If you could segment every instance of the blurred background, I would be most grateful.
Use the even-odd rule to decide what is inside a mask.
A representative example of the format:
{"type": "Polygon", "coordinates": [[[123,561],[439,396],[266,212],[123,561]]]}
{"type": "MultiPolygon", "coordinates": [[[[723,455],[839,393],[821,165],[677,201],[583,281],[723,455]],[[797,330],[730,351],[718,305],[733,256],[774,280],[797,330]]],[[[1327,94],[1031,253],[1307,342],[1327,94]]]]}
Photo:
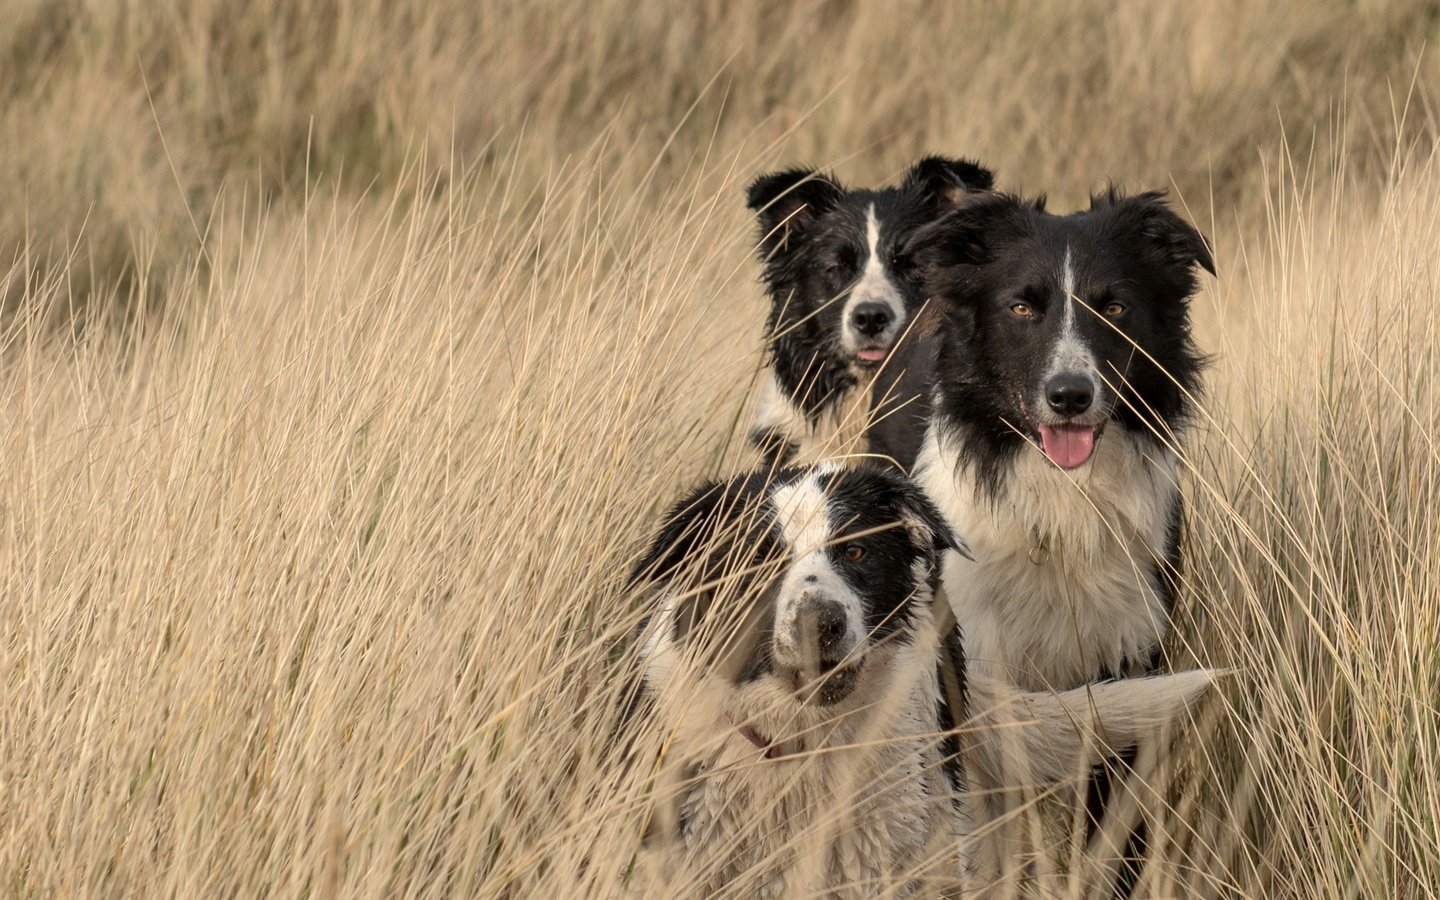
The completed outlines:
{"type": "Polygon", "coordinates": [[[12,0],[0,28],[0,83],[6,84],[0,176],[12,192],[0,215],[0,246],[50,265],[63,260],[102,290],[161,277],[192,257],[226,196],[290,208],[321,184],[371,198],[415,186],[405,172],[424,161],[428,191],[453,179],[503,180],[520,193],[596,166],[621,190],[661,194],[681,182],[733,171],[734,182],[779,161],[834,166],[843,177],[865,184],[891,177],[924,150],[973,155],[994,166],[1007,189],[1048,193],[1068,207],[1109,178],[1137,187],[1173,186],[1193,206],[1228,219],[1253,213],[1283,141],[1303,160],[1344,149],[1354,178],[1384,174],[1396,147],[1426,133],[1435,124],[1432,91],[1440,66],[1424,49],[1440,28],[1437,4],[1426,2],[1131,4],[1103,12],[1063,4],[802,2],[592,3],[339,0],[143,2],[124,0],[12,0]]]}
{"type": "MultiPolygon", "coordinates": [[[[613,765],[615,660],[639,613],[620,581],[662,505],[697,478],[750,464],[736,436],[758,364],[763,304],[742,187],[759,172],[803,162],[862,186],[888,181],[926,152],[980,158],[1006,190],[1047,194],[1064,211],[1107,183],[1161,189],[1214,240],[1219,273],[1194,301],[1202,347],[1216,356],[1190,452],[1187,571],[1176,658],[1238,668],[1237,684],[1176,742],[1155,809],[1146,896],[1430,897],[1440,893],[1440,717],[1440,554],[1436,310],[1440,307],[1439,4],[1425,0],[1081,4],[1050,2],[462,2],[458,0],[7,0],[0,22],[0,367],[0,883],[14,896],[546,896],[619,894],[644,820],[647,775],[613,765]]],[[[1059,847],[1037,896],[1084,895],[1059,847]]]]}

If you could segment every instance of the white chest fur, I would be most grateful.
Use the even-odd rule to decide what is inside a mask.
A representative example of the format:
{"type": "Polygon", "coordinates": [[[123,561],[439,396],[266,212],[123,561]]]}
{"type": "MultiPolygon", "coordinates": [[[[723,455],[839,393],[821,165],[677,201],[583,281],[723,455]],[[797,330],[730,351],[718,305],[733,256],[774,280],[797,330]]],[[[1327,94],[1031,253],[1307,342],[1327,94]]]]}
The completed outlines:
{"type": "Polygon", "coordinates": [[[752,419],[752,431],[783,434],[798,447],[796,464],[812,464],[826,458],[867,451],[862,441],[871,419],[871,378],[863,377],[840,397],[825,407],[815,421],[810,421],[799,406],[785,392],[770,368],[761,373],[761,383],[755,413],[752,419]]]}
{"type": "MultiPolygon", "coordinates": [[[[760,881],[758,896],[874,896],[885,886],[900,896],[930,894],[936,880],[948,887],[960,882],[970,821],[943,777],[934,739],[898,738],[882,735],[883,749],[835,751],[804,763],[757,761],[748,747],[739,748],[750,757],[744,760],[715,760],[683,802],[684,838],[689,854],[719,864],[702,894],[720,890],[739,879],[760,881]]],[[[934,731],[933,714],[924,722],[907,723],[910,735],[934,731]]],[[[920,711],[907,709],[902,720],[920,711]]]]}
{"type": "Polygon", "coordinates": [[[1156,579],[1157,561],[1163,558],[1172,507],[1178,500],[1177,460],[1168,450],[1151,452],[1117,427],[1099,439],[1092,462],[1070,473],[1053,466],[1038,450],[1022,449],[1005,475],[996,501],[982,491],[972,470],[960,467],[955,449],[932,423],[915,466],[915,477],[973,551],[974,561],[947,554],[943,586],[964,632],[968,666],[976,677],[994,677],[1028,690],[1068,690],[1095,679],[1102,672],[1124,676],[1147,662],[1170,626],[1156,579]]]}
{"type": "Polygon", "coordinates": [[[873,896],[884,886],[897,896],[932,895],[961,881],[970,862],[971,820],[967,797],[954,791],[940,763],[941,746],[936,736],[938,685],[934,676],[935,638],[925,615],[919,613],[916,646],[904,652],[873,650],[851,714],[835,717],[825,709],[787,705],[788,691],[767,678],[738,689],[724,680],[703,675],[694,686],[669,639],[667,606],[646,639],[647,682],[657,694],[657,713],[667,724],[672,760],[699,764],[679,792],[678,847],[661,839],[646,852],[637,889],[642,895],[718,892],[737,881],[759,886],[756,896],[873,896]],[[733,727],[737,718],[747,718],[769,734],[804,733],[828,748],[797,759],[765,760],[733,727]]]}

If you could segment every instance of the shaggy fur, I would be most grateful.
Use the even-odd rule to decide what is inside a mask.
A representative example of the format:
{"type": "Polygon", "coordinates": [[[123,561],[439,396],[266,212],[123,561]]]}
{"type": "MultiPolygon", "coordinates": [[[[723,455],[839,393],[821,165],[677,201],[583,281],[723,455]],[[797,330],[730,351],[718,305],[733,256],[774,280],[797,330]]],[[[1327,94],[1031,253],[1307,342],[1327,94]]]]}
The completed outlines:
{"type": "Polygon", "coordinates": [[[930,156],[913,165],[898,185],[871,190],[845,188],[831,176],[809,169],[796,169],[760,176],[748,188],[747,203],[756,212],[760,231],[758,247],[771,306],[764,333],[770,358],[763,374],[750,439],[772,465],[804,458],[813,462],[820,452],[845,452],[857,445],[869,421],[869,386],[923,296],[914,265],[904,249],[914,232],[974,193],[991,188],[993,173],[973,162],[930,156]]]}
{"type": "MultiPolygon", "coordinates": [[[[972,678],[1028,690],[1067,690],[1113,678],[1152,672],[1159,666],[1179,578],[1182,510],[1179,448],[1204,362],[1190,338],[1189,306],[1197,266],[1214,272],[1203,237],[1153,193],[1127,197],[1113,190],[1094,198],[1088,212],[1051,216],[1040,202],[993,194],[968,205],[916,235],[914,250],[934,304],[895,359],[895,376],[875,385],[882,419],[872,433],[873,448],[907,466],[949,520],[975,547],[974,559],[947,558],[944,583],[957,617],[965,625],[965,647],[972,678]]],[[[1104,775],[1092,786],[1091,815],[1098,821],[1108,789],[1104,775]]]]}
{"type": "Polygon", "coordinates": [[[1102,679],[1153,670],[1175,598],[1181,516],[1178,451],[1203,363],[1190,338],[1188,301],[1196,286],[1193,267],[1214,268],[1202,237],[1152,193],[1127,198],[1113,191],[1095,198],[1088,211],[1067,216],[1048,215],[1040,204],[998,194],[980,199],[935,224],[915,239],[937,319],[896,356],[894,369],[905,375],[877,387],[887,414],[871,433],[873,446],[911,470],[928,495],[975,550],[975,560],[947,559],[946,589],[964,630],[971,669],[1028,690],[1064,690],[1102,679]]]}
{"type": "Polygon", "coordinates": [[[1061,694],[1015,692],[1003,685],[987,685],[970,700],[960,632],[931,594],[942,552],[967,552],[916,487],[884,467],[811,469],[785,469],[704,485],[673,508],[634,576],[653,610],[641,630],[639,661],[645,696],[637,715],[653,717],[668,748],[657,793],[662,801],[637,877],[643,890],[678,889],[710,893],[740,878],[759,879],[761,896],[806,895],[932,894],[1001,869],[974,847],[975,816],[967,789],[969,778],[1000,779],[1021,773],[1042,782],[1066,778],[1097,758],[1096,744],[1122,749],[1153,733],[1210,684],[1208,671],[1061,694]],[[992,735],[986,724],[1007,725],[992,735]]]}

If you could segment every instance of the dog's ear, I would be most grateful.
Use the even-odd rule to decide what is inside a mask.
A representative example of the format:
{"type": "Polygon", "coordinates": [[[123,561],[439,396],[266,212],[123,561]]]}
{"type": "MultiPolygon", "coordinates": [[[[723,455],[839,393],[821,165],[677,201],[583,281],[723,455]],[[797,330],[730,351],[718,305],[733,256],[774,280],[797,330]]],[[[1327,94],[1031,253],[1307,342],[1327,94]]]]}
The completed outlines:
{"type": "Polygon", "coordinates": [[[759,249],[763,258],[790,244],[802,236],[818,217],[838,203],[845,191],[832,177],[812,169],[796,168],[757,177],[747,189],[747,207],[756,213],[760,227],[759,249]]]}
{"type": "Polygon", "coordinates": [[[630,572],[629,583],[632,587],[642,583],[665,581],[674,577],[678,569],[696,554],[715,532],[719,519],[727,505],[727,492],[723,483],[711,481],[697,486],[690,494],[670,507],[664,517],[659,531],[645,553],[630,572]]]}
{"type": "Polygon", "coordinates": [[[1175,212],[1165,200],[1165,191],[1151,191],[1128,197],[1112,186],[1102,193],[1092,197],[1091,210],[1111,210],[1120,228],[1132,231],[1157,257],[1159,261],[1181,274],[1177,281],[1187,286],[1186,294],[1194,291],[1194,267],[1199,266],[1213,275],[1216,271],[1211,251],[1207,241],[1195,227],[1175,212]]]}
{"type": "Polygon", "coordinates": [[[928,156],[915,163],[907,172],[902,183],[905,190],[920,192],[923,197],[941,211],[954,207],[976,193],[992,190],[994,182],[994,174],[976,161],[935,156],[928,156]]]}
{"type": "Polygon", "coordinates": [[[1021,239],[1029,233],[1031,213],[1043,210],[1044,198],[1027,200],[1001,193],[982,193],[971,198],[935,221],[919,229],[910,237],[902,251],[911,258],[919,269],[927,292],[933,295],[947,293],[946,287],[960,277],[965,267],[982,265],[993,259],[997,248],[1006,242],[1021,239]]]}
{"type": "Polygon", "coordinates": [[[967,544],[951,527],[944,517],[919,487],[907,479],[899,487],[901,506],[900,516],[902,525],[920,544],[933,552],[937,559],[945,550],[954,550],[969,559],[974,559],[967,544]]]}
{"type": "Polygon", "coordinates": [[[703,579],[713,578],[741,561],[740,557],[731,558],[731,550],[744,549],[762,555],[766,548],[763,538],[768,519],[765,513],[765,499],[776,480],[794,476],[793,470],[772,471],[761,469],[744,476],[721,481],[706,481],[696,487],[684,498],[669,508],[654,539],[631,571],[629,583],[632,588],[642,583],[674,581],[683,569],[696,566],[691,572],[703,579]]]}

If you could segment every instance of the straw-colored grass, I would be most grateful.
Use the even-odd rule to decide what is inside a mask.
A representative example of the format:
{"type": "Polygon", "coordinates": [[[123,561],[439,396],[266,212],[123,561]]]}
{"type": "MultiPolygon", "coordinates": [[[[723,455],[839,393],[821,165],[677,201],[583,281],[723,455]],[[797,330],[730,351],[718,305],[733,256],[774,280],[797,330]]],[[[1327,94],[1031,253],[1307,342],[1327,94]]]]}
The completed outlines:
{"type": "Polygon", "coordinates": [[[1178,641],[1195,659],[1241,672],[1169,757],[1148,895],[1419,897],[1440,894],[1440,521],[1440,360],[1440,178],[1435,6],[1423,2],[1135,4],[1108,13],[1067,4],[486,2],[11,0],[0,20],[1,271],[0,428],[0,892],[17,896],[567,896],[617,894],[644,810],[644,774],[613,764],[614,648],[636,621],[621,580],[662,505],[697,477],[747,465],[736,427],[759,356],[760,295],[740,186],[763,168],[800,161],[833,164],[850,181],[881,182],[924,151],[980,156],[1010,188],[1047,192],[1065,208],[1111,177],[1133,187],[1170,186],[1217,246],[1220,274],[1195,301],[1203,346],[1218,355],[1191,455],[1188,573],[1178,641]]]}

